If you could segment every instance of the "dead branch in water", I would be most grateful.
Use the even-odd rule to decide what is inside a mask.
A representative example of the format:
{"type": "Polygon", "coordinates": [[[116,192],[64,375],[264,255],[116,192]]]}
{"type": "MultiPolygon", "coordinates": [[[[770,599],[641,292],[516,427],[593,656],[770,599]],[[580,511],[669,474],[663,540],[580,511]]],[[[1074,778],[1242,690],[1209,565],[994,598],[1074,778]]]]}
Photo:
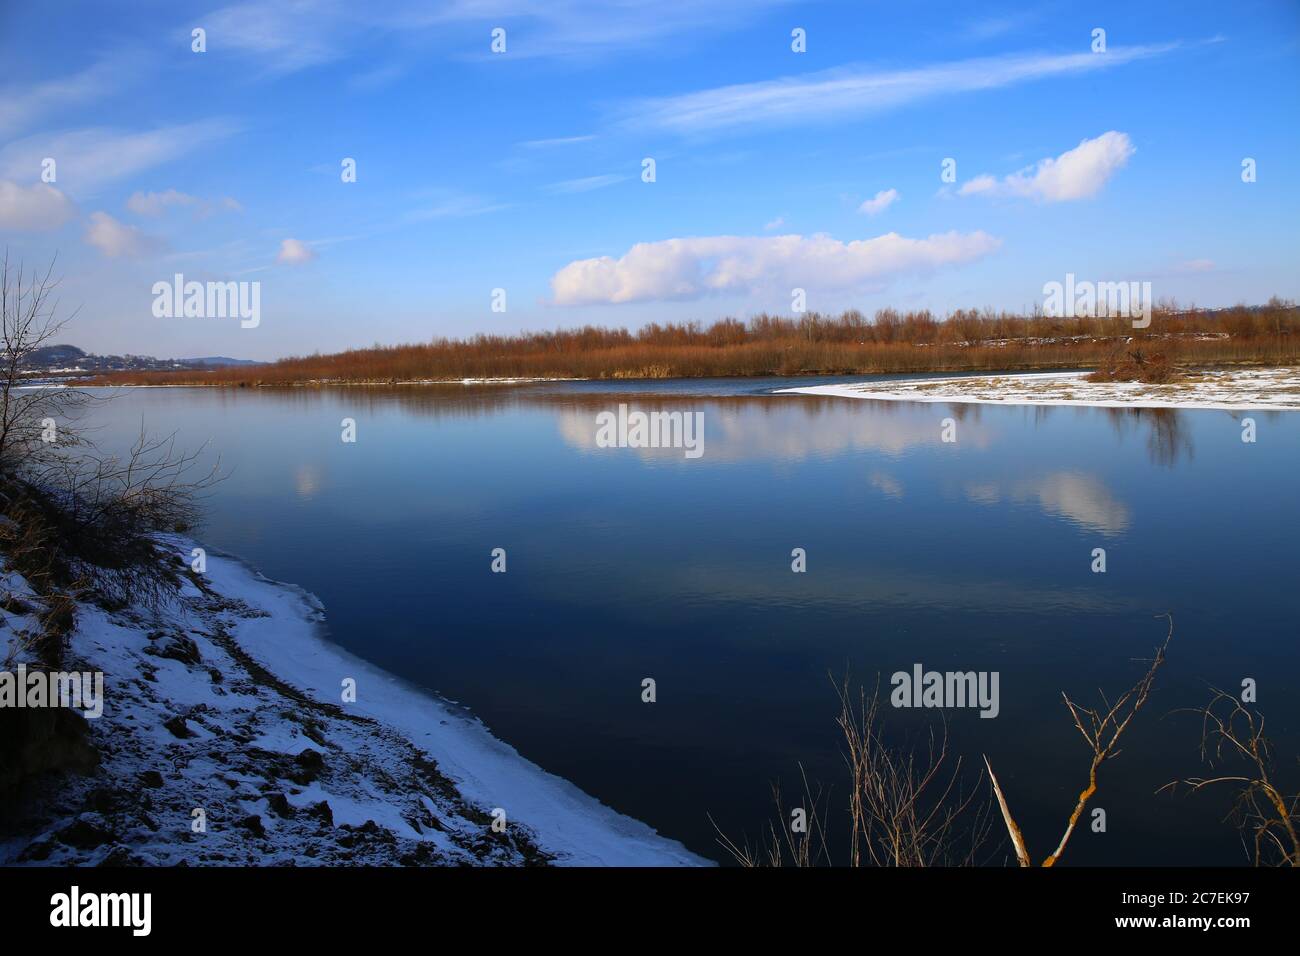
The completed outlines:
{"type": "Polygon", "coordinates": [[[1273,780],[1271,749],[1264,732],[1264,718],[1246,709],[1238,697],[1213,687],[1212,698],[1205,707],[1191,710],[1202,717],[1201,757],[1211,766],[1233,757],[1244,760],[1250,768],[1246,775],[1226,775],[1207,778],[1195,777],[1167,784],[1158,791],[1175,790],[1180,782],[1195,792],[1215,784],[1235,784],[1240,788],[1232,810],[1242,834],[1252,833],[1253,850],[1247,850],[1257,867],[1267,863],[1293,867],[1300,866],[1300,837],[1297,832],[1297,821],[1300,816],[1300,793],[1286,795],[1273,780]]]}
{"type": "MultiPolygon", "coordinates": [[[[1147,700],[1158,669],[1164,663],[1166,650],[1173,635],[1172,614],[1161,615],[1169,620],[1169,628],[1165,640],[1157,650],[1146,673],[1139,681],[1112,704],[1102,695],[1101,708],[1088,708],[1075,704],[1066,694],[1061,694],[1078,730],[1092,750],[1087,786],[1081,791],[1057,847],[1042,863],[1042,867],[1051,867],[1059,860],[1097,787],[1097,774],[1101,765],[1119,753],[1118,744],[1122,735],[1147,700]]],[[[1005,797],[993,774],[991,765],[985,757],[995,793],[1009,834],[1016,849],[1021,867],[1033,865],[1021,831],[1010,811],[1005,797]]]]}

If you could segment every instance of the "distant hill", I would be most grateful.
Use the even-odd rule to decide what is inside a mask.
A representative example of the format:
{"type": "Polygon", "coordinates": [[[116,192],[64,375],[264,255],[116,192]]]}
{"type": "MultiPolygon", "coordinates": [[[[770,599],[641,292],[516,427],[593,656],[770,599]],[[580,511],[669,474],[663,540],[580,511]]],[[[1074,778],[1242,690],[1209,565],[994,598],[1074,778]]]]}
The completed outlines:
{"type": "Polygon", "coordinates": [[[263,362],[220,356],[210,356],[206,357],[186,358],[173,360],[188,366],[195,366],[212,367],[253,366],[263,364],[263,362]]]}
{"type": "Polygon", "coordinates": [[[68,344],[58,344],[38,348],[32,351],[24,363],[24,371],[31,373],[74,375],[81,373],[100,373],[112,371],[175,371],[211,369],[227,367],[247,367],[265,364],[260,362],[223,356],[213,356],[173,359],[159,359],[152,356],[132,355],[97,355],[68,344]]]}
{"type": "Polygon", "coordinates": [[[39,367],[72,366],[85,359],[86,353],[79,348],[71,345],[53,345],[35,349],[30,355],[26,364],[30,367],[39,367]]]}

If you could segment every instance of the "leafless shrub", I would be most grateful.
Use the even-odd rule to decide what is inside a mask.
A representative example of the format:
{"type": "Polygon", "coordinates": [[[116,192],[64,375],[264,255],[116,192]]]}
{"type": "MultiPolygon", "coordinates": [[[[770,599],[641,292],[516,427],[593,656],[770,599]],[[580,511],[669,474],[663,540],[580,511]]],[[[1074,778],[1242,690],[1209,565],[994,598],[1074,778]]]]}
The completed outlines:
{"type": "MultiPolygon", "coordinates": [[[[10,565],[19,569],[38,593],[53,598],[59,594],[90,595],[108,604],[121,605],[136,601],[155,605],[172,581],[172,570],[160,559],[153,535],[161,531],[182,531],[197,523],[199,497],[217,478],[217,467],[196,479],[193,473],[203,452],[178,452],[174,435],[155,439],[143,432],[125,455],[98,454],[77,428],[77,415],[95,400],[78,389],[33,385],[23,375],[32,352],[52,339],[66,323],[58,318],[53,262],[43,274],[10,263],[7,251],[0,267],[0,512],[10,523],[0,531],[0,544],[10,565]]],[[[50,632],[61,639],[72,626],[61,612],[50,632]]]]}
{"type": "Polygon", "coordinates": [[[1147,354],[1140,348],[1124,351],[1103,364],[1100,368],[1084,377],[1091,382],[1139,382],[1147,384],[1171,384],[1186,378],[1187,370],[1170,362],[1164,353],[1147,354]]]}
{"type": "Polygon", "coordinates": [[[1249,856],[1256,865],[1300,866],[1300,792],[1287,795],[1275,780],[1270,744],[1264,734],[1264,717],[1247,709],[1238,697],[1213,687],[1211,700],[1206,706],[1190,711],[1202,717],[1201,757],[1203,761],[1214,767],[1231,760],[1245,763],[1246,771],[1241,774],[1191,778],[1167,784],[1160,789],[1174,791],[1180,783],[1194,792],[1215,785],[1235,787],[1237,792],[1230,817],[1238,826],[1249,856]]]}

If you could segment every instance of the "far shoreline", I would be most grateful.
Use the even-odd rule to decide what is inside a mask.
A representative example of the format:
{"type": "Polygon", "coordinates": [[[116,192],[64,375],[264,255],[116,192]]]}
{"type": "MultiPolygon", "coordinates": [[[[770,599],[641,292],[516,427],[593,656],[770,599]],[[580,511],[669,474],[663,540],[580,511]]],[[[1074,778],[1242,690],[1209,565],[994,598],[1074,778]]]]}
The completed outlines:
{"type": "Polygon", "coordinates": [[[65,387],[131,389],[187,388],[218,389],[288,389],[472,387],[501,387],[573,383],[634,386],[638,383],[688,383],[693,381],[834,378],[844,381],[773,389],[770,394],[833,397],[894,401],[1119,408],[1148,408],[1300,411],[1300,367],[1283,363],[1243,361],[1210,363],[1188,369],[1188,381],[1150,386],[1139,382],[1088,382],[1083,379],[1096,365],[1016,367],[992,370],[978,368],[859,372],[811,372],[745,375],[700,375],[661,377],[470,377],[450,379],[362,380],[320,380],[281,382],[101,382],[94,379],[35,382],[26,387],[65,387]]]}

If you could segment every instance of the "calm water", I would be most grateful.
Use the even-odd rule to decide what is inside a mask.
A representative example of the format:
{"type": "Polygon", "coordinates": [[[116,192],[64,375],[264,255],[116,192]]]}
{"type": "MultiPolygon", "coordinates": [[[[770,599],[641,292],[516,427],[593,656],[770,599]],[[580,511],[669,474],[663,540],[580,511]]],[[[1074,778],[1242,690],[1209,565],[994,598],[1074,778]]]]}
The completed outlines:
{"type": "MultiPolygon", "coordinates": [[[[1294,774],[1300,743],[1296,595],[1300,413],[1257,413],[1258,443],[1241,442],[1240,413],[1041,409],[884,403],[767,394],[794,381],[721,382],[322,390],[123,390],[94,414],[102,447],[121,447],[144,426],[193,449],[207,441],[230,476],[210,496],[203,543],[240,555],[271,577],[305,586],[325,602],[332,639],[372,662],[466,705],[527,757],[705,855],[721,858],[709,814],[733,836],[755,835],[772,815],[771,783],[795,797],[799,764],[841,804],[846,791],[829,672],[871,682],[920,663],[928,669],[1000,672],[1000,716],[981,720],[974,710],[948,711],[953,747],[975,768],[987,752],[1037,857],[1053,848],[1086,775],[1089,753],[1060,701],[1062,690],[1084,703],[1131,686],[1167,627],[1155,614],[1173,611],[1177,633],[1151,699],[1103,775],[1096,805],[1108,810],[1108,832],[1076,834],[1067,863],[1243,863],[1237,832],[1223,821],[1230,794],[1156,795],[1171,778],[1201,774],[1198,720],[1172,711],[1206,702],[1208,683],[1231,689],[1254,677],[1283,773],[1294,774]],[[598,449],[595,416],[623,401],[637,408],[704,412],[704,457],[689,461],[680,450],[598,449]],[[491,549],[507,548],[508,574],[489,573],[491,549]],[[940,419],[957,419],[957,443],[940,442],[940,419]],[[341,418],[357,420],[357,443],[340,442],[341,418]],[[791,573],[793,547],[807,549],[808,573],[791,573]],[[658,703],[641,703],[642,678],[657,680],[658,703]],[[1090,572],[1095,547],[1107,549],[1107,574],[1090,572]]],[[[886,708],[890,737],[914,740],[938,712],[886,708]]]]}

